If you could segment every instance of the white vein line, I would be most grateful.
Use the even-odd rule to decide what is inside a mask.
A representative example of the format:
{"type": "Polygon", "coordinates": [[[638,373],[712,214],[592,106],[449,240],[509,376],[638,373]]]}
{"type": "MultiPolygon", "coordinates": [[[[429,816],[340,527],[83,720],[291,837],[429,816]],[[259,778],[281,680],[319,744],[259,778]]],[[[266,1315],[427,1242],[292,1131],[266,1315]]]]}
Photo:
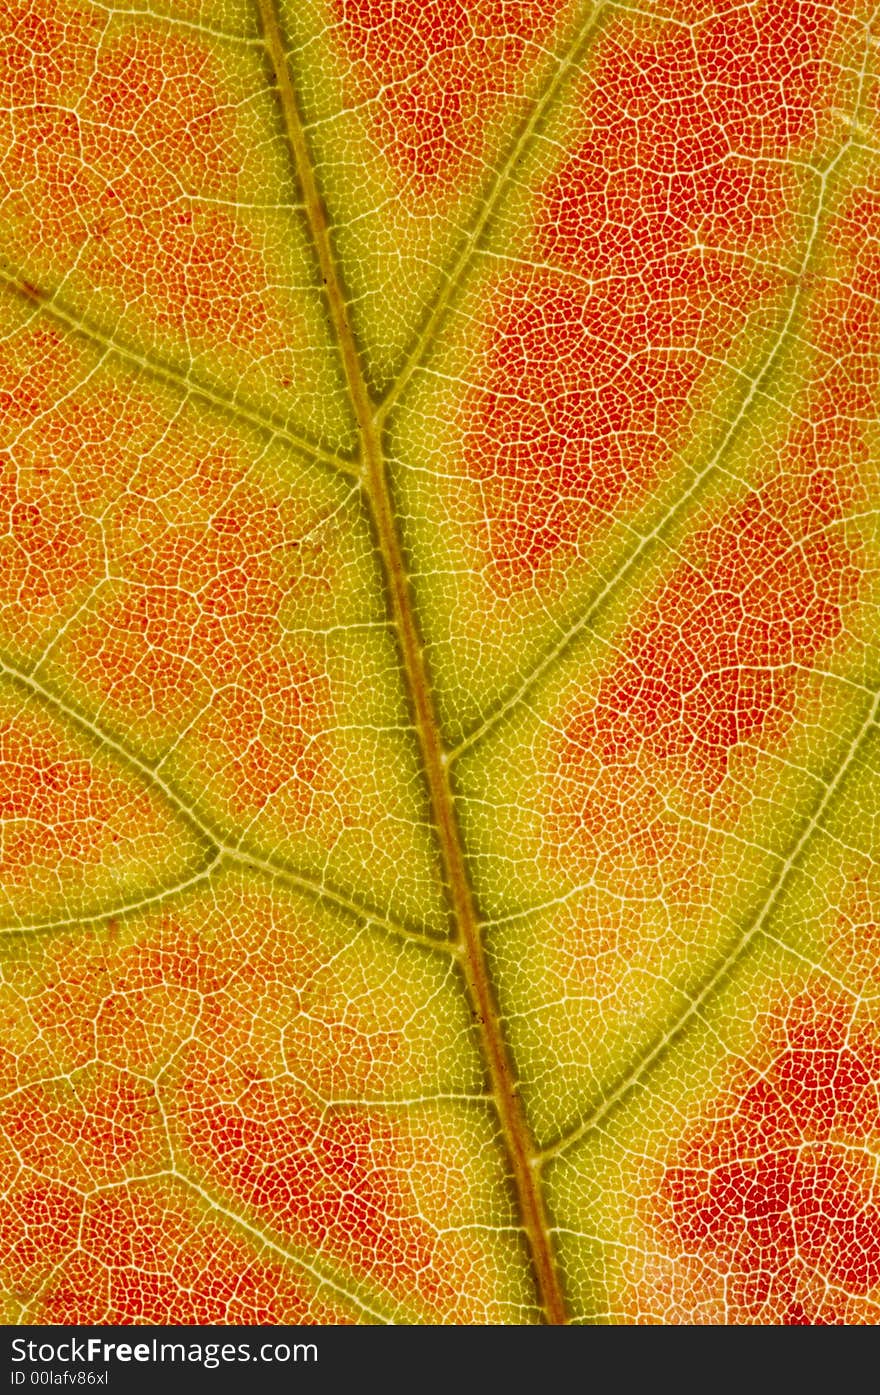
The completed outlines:
{"type": "Polygon", "coordinates": [[[64,919],[54,919],[43,922],[30,922],[12,923],[0,926],[0,936],[9,938],[16,935],[44,933],[75,927],[81,928],[84,924],[96,925],[112,919],[135,914],[163,903],[211,879],[217,871],[221,860],[221,854],[215,854],[210,863],[196,874],[169,887],[159,889],[139,899],[120,904],[112,908],[94,911],[84,910],[82,914],[64,919]]]}
{"type": "Polygon", "coordinates": [[[318,1268],[272,1239],[261,1230],[237,1213],[219,1203],[213,1195],[174,1166],[167,1172],[159,1175],[170,1176],[197,1194],[217,1213],[223,1216],[237,1228],[244,1231],[261,1244],[297,1268],[307,1273],[323,1287],[328,1288],[372,1318],[384,1325],[394,1325],[390,1318],[372,1307],[360,1297],[323,1273],[318,1268]]]}
{"type": "Polygon", "coordinates": [[[103,3],[99,0],[88,0],[89,7],[103,12],[111,17],[129,20],[133,18],[146,18],[169,28],[180,28],[193,31],[210,39],[240,47],[263,48],[262,39],[256,35],[249,37],[219,29],[177,16],[156,11],[147,6],[133,5],[129,7],[122,7],[103,3]]]}
{"type": "MultiPolygon", "coordinates": [[[[244,422],[272,438],[283,442],[313,459],[359,481],[361,472],[356,464],[283,426],[242,402],[234,394],[228,397],[202,381],[190,377],[189,372],[159,358],[155,359],[118,340],[109,332],[83,321],[59,305],[50,297],[42,296],[33,304],[34,314],[44,313],[105,351],[143,371],[151,377],[188,395],[208,402],[227,417],[244,422]]],[[[12,293],[24,296],[20,277],[0,268],[0,280],[12,293]]]]}

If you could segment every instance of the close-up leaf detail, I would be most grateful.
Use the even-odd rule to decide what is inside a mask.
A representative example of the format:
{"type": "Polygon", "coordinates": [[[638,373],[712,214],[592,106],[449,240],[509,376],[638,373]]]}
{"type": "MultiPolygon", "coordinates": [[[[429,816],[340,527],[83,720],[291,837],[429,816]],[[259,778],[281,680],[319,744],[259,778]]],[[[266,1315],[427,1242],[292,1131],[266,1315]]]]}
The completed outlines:
{"type": "Polygon", "coordinates": [[[880,735],[878,725],[880,558],[880,29],[867,0],[176,0],[7,0],[0,14],[0,796],[2,1321],[11,1324],[872,1324],[880,1320],[880,735]]]}

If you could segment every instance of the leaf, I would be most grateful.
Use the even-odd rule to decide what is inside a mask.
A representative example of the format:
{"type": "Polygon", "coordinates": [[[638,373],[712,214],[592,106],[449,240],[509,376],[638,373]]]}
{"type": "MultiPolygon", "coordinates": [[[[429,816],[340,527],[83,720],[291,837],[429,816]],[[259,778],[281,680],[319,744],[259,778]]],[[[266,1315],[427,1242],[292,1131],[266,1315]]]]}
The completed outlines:
{"type": "Polygon", "coordinates": [[[125,9],[82,0],[10,0],[3,8],[0,407],[0,768],[3,946],[3,1317],[7,1322],[875,1323],[880,1315],[877,615],[880,238],[876,54],[867,2],[668,0],[657,8],[563,0],[162,0],[125,9]]]}

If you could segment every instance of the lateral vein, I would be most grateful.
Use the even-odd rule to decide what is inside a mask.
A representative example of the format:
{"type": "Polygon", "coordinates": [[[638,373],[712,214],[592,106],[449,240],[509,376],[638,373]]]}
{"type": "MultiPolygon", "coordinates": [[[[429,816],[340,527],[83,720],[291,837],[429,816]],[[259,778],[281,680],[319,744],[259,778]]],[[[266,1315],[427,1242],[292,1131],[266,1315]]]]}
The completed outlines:
{"type": "Polygon", "coordinates": [[[880,693],[878,693],[869,712],[826,787],[811,816],[802,829],[770,884],[767,896],[752,920],[714,969],[686,1009],[653,1043],[601,1104],[566,1134],[542,1152],[541,1161],[545,1163],[565,1153],[596,1128],[636,1086],[665,1052],[699,1014],[706,1003],[723,984],[765,926],[814,834],[821,830],[825,813],[834,800],[869,734],[877,725],[880,714],[880,693]]]}

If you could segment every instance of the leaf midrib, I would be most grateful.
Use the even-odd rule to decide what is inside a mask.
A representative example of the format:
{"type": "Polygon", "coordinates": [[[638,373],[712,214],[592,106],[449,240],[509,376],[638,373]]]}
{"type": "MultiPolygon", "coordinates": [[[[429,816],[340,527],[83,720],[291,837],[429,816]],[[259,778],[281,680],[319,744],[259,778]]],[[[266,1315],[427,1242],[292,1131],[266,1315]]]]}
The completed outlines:
{"type": "Polygon", "coordinates": [[[397,629],[403,682],[411,708],[449,895],[465,983],[478,1030],[523,1227],[530,1249],[535,1284],[546,1321],[555,1325],[567,1321],[537,1166],[537,1146],[523,1109],[489,974],[465,861],[463,843],[448,773],[448,757],[441,738],[422,644],[412,603],[411,589],[378,427],[363,368],[347,312],[343,287],[331,244],[329,224],[303,128],[275,0],[256,0],[267,50],[273,68],[286,135],[304,202],[306,218],[325,290],[330,318],[339,349],[350,400],[360,438],[363,491],[384,565],[392,615],[397,629]]]}
{"type": "MultiPolygon", "coordinates": [[[[303,167],[310,177],[314,201],[306,200],[310,226],[313,212],[320,217],[322,230],[320,238],[312,227],[315,250],[320,261],[323,247],[332,274],[325,277],[326,290],[331,309],[331,316],[345,359],[345,343],[349,345],[351,353],[351,364],[347,360],[345,365],[350,394],[354,403],[362,391],[366,415],[363,421],[358,413],[358,421],[363,447],[361,460],[364,467],[362,482],[368,505],[373,512],[392,597],[392,605],[401,639],[404,662],[402,666],[413,706],[418,712],[420,699],[427,704],[426,711],[431,718],[423,730],[419,724],[418,733],[420,745],[434,743],[437,753],[430,758],[438,768],[443,807],[448,813],[451,824],[449,837],[453,839],[460,859],[460,869],[463,889],[470,905],[470,889],[465,867],[461,837],[456,818],[454,802],[451,795],[447,766],[450,755],[443,747],[432,705],[431,693],[414,614],[410,597],[409,581],[403,561],[403,549],[394,515],[389,483],[386,475],[381,440],[376,431],[374,414],[375,408],[371,407],[366,381],[353,335],[348,323],[341,283],[334,262],[331,247],[330,234],[316,182],[313,173],[304,136],[302,140],[303,167]],[[421,678],[420,682],[413,682],[410,670],[407,666],[408,654],[404,643],[405,633],[410,633],[414,651],[411,657],[421,678]]],[[[772,891],[770,901],[761,914],[761,924],[753,926],[751,932],[747,932],[750,938],[758,934],[769,912],[781,895],[793,862],[798,859],[807,843],[821,826],[826,812],[832,799],[842,784],[846,771],[850,766],[868,726],[877,724],[873,713],[857,738],[825,792],[807,826],[803,829],[795,847],[789,855],[787,867],[772,891]]],[[[285,57],[278,18],[272,0],[256,0],[263,21],[266,46],[272,55],[280,90],[282,86],[282,74],[286,75],[292,102],[292,111],[296,116],[296,102],[285,57]],[[269,37],[270,25],[279,42],[275,51],[269,37]],[[280,58],[280,69],[275,64],[276,51],[280,58]]],[[[679,1034],[699,1010],[721,981],[745,951],[746,945],[739,941],[732,951],[726,956],[687,1011],[666,1036],[666,1044],[679,1034]]],[[[148,363],[138,354],[134,354],[105,339],[99,334],[92,334],[93,338],[117,355],[133,360],[141,367],[146,368],[152,373],[171,378],[190,393],[215,401],[210,391],[206,392],[200,385],[193,383],[161,364],[148,363]]],[[[537,672],[530,674],[516,695],[514,701],[518,700],[531,690],[540,675],[552,668],[555,660],[568,649],[575,636],[573,631],[544,658],[537,672]]],[[[252,421],[254,425],[258,425],[287,441],[290,446],[321,457],[312,444],[297,439],[289,432],[280,431],[264,419],[252,421]]],[[[623,578],[619,573],[610,580],[602,595],[588,615],[582,616],[575,630],[589,627],[600,605],[623,578]]],[[[486,1018],[488,1030],[484,1029],[483,1037],[497,1035],[503,1062],[509,1071],[509,1064],[506,1045],[502,1038],[496,1012],[486,1018]]],[[[749,399],[759,393],[778,357],[779,344],[775,353],[756,376],[749,395],[749,399]]],[[[494,1000],[483,960],[477,925],[474,918],[475,950],[485,989],[494,1008],[494,1000]]],[[[633,1067],[625,1092],[646,1073],[654,1058],[648,1063],[643,1056],[633,1067]]],[[[627,575],[631,567],[643,553],[645,543],[651,544],[653,535],[646,539],[642,539],[623,570],[623,575],[627,575]]],[[[532,1142],[531,1158],[534,1164],[532,1171],[537,1177],[540,1163],[547,1158],[548,1153],[537,1149],[532,1142]]],[[[242,411],[238,404],[219,402],[215,404],[250,420],[257,414],[242,411]]],[[[472,732],[453,755],[457,755],[461,749],[476,743],[485,732],[482,728],[477,733],[472,732]]],[[[511,701],[489,716],[489,725],[494,726],[496,721],[510,710],[511,701]]],[[[432,765],[423,747],[423,756],[433,799],[435,791],[431,781],[432,765]]],[[[74,317],[69,317],[69,327],[80,333],[90,333],[89,329],[76,321],[74,317]]],[[[468,984],[473,1003],[479,1002],[479,984],[475,986],[468,978],[468,984]]],[[[327,463],[341,464],[351,472],[352,468],[351,462],[344,462],[334,457],[328,457],[327,463]]],[[[38,308],[50,314],[58,312],[50,302],[44,302],[38,308]]],[[[191,811],[174,795],[174,802],[191,820],[191,811]]],[[[376,920],[364,907],[355,908],[361,917],[376,920]]],[[[96,727],[93,732],[106,744],[113,745],[103,732],[98,732],[96,727]]],[[[155,772],[144,766],[144,774],[155,783],[155,772]]],[[[664,524],[671,522],[671,517],[679,515],[680,503],[665,520],[664,524]]],[[[450,882],[454,900],[456,892],[456,880],[450,872],[450,882]]],[[[284,870],[268,866],[264,869],[280,875],[286,875],[284,870]]],[[[156,893],[162,897],[173,894],[176,888],[156,893]]],[[[637,13],[645,13],[632,6],[621,6],[621,8],[637,13]]],[[[69,713],[81,725],[85,724],[79,714],[69,713]]],[[[593,1117],[582,1128],[595,1126],[597,1119],[593,1117]]],[[[468,243],[466,261],[473,247],[475,238],[468,243]]],[[[574,1140],[570,1137],[561,1146],[567,1148],[574,1140]]],[[[236,858],[240,861],[252,861],[242,854],[236,858]]],[[[121,750],[126,759],[132,759],[129,751],[121,750]]],[[[791,323],[794,317],[794,304],[787,324],[791,323]]],[[[221,846],[220,850],[224,858],[229,850],[221,846]]],[[[432,944],[432,948],[442,948],[442,942],[432,944]]],[[[297,126],[302,136],[302,129],[297,116],[297,126]]],[[[603,1104],[602,1112],[603,1118],[608,1111],[603,1104]]],[[[255,1234],[259,1233],[251,1226],[245,1226],[255,1234]]],[[[543,1229],[547,1238],[548,1228],[545,1222],[543,1229]]],[[[794,298],[796,304],[800,294],[798,290],[794,298]]],[[[327,895],[326,891],[321,887],[321,895],[327,895]]],[[[527,1127],[523,1125],[526,1133],[531,1140],[527,1127]]],[[[437,822],[439,827],[442,821],[438,815],[437,822]]],[[[466,955],[470,959],[471,953],[469,948],[466,955]]],[[[393,393],[392,400],[396,400],[397,393],[393,393]]],[[[444,862],[448,850],[444,848],[444,862]]],[[[211,841],[217,842],[212,832],[211,841]]],[[[199,873],[199,878],[210,873],[199,873]]],[[[484,225],[488,220],[488,216],[482,220],[484,225]]],[[[496,1093],[496,1103],[501,1105],[496,1093]]],[[[838,152],[834,164],[842,152],[838,152]]],[[[298,163],[298,172],[303,173],[298,163]]],[[[214,864],[212,871],[220,864],[214,864]]],[[[322,273],[325,264],[322,260],[322,273]]],[[[817,230],[819,218],[817,213],[817,230]]],[[[438,323],[442,314],[437,317],[438,323]]],[[[181,1178],[184,1182],[190,1179],[181,1178]]],[[[424,342],[420,338],[419,345],[424,342]]],[[[400,928],[388,926],[396,930],[400,928]]],[[[416,360],[421,356],[417,353],[416,360]]],[[[741,425],[742,414],[739,419],[741,425]]]]}

